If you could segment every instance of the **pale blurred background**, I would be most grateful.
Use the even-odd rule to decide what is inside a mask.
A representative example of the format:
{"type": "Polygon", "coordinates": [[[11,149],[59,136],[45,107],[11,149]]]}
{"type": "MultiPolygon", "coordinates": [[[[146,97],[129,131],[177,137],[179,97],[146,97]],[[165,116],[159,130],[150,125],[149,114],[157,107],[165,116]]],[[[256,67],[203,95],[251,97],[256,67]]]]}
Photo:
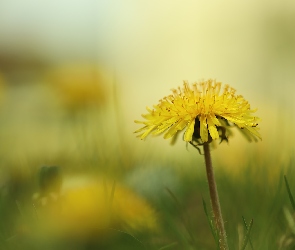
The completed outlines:
{"type": "Polygon", "coordinates": [[[166,182],[176,187],[177,177],[166,166],[172,162],[181,173],[193,171],[197,168],[202,172],[202,159],[194,149],[187,148],[181,137],[173,147],[163,138],[148,138],[143,142],[132,133],[140,127],[133,120],[139,120],[147,106],[152,107],[160,99],[169,94],[171,89],[182,85],[182,80],[195,81],[211,78],[229,84],[249,101],[253,109],[258,108],[257,115],[261,118],[260,127],[263,140],[257,143],[249,143],[238,134],[227,144],[222,145],[212,152],[217,169],[226,169],[231,174],[235,174],[255,158],[254,170],[262,163],[269,166],[269,179],[275,179],[283,169],[289,165],[294,154],[294,123],[295,107],[294,102],[295,80],[295,1],[272,1],[188,1],[153,1],[109,0],[39,1],[35,0],[17,1],[1,0],[0,5],[0,185],[4,188],[7,182],[22,183],[12,189],[17,193],[41,165],[57,165],[69,169],[74,168],[80,172],[96,169],[113,178],[122,178],[133,187],[142,188],[147,175],[158,184],[164,181],[158,176],[165,176],[166,182]],[[165,166],[156,173],[135,171],[142,165],[165,166]],[[191,168],[183,167],[188,162],[191,168]]]}
{"type": "MultiPolygon", "coordinates": [[[[45,75],[54,68],[84,65],[96,66],[108,76],[107,88],[113,89],[115,85],[121,131],[136,148],[144,149],[149,144],[161,144],[162,150],[172,151],[170,147],[161,140],[149,140],[144,144],[131,134],[138,126],[132,121],[140,118],[146,107],[157,103],[159,99],[170,93],[170,89],[181,85],[183,80],[196,81],[202,79],[213,78],[231,85],[250,102],[253,108],[258,108],[258,115],[263,119],[260,126],[263,137],[262,145],[279,143],[288,144],[294,136],[288,125],[294,122],[294,108],[293,97],[295,74],[293,68],[295,60],[295,1],[221,1],[147,1],[143,2],[127,1],[44,1],[29,0],[25,1],[0,1],[0,66],[2,82],[10,89],[15,85],[46,82],[45,75]]],[[[43,99],[28,91],[30,96],[17,97],[18,101],[23,100],[27,104],[34,99],[43,99]]],[[[181,142],[177,145],[184,148],[181,142]]],[[[109,95],[114,93],[110,90],[109,95]]]]}

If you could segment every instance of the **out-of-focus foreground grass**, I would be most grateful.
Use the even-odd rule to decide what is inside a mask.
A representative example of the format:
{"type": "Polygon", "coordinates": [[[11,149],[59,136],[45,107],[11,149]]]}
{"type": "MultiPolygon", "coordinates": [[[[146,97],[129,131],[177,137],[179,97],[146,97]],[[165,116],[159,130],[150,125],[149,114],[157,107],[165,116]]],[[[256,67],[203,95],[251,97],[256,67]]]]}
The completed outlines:
{"type": "MultiPolygon", "coordinates": [[[[120,105],[120,98],[114,78],[101,69],[98,65],[79,64],[48,68],[29,83],[13,85],[2,79],[1,84],[0,166],[1,171],[0,230],[0,249],[125,249],[215,249],[215,243],[203,208],[202,199],[206,202],[210,217],[210,203],[202,155],[189,145],[187,149],[180,137],[176,146],[172,148],[166,140],[164,144],[148,144],[140,149],[134,148],[133,134],[127,133],[120,119],[124,114],[120,105]],[[151,145],[156,146],[157,150],[152,150],[151,145]]],[[[278,249],[293,249],[295,239],[293,219],[285,215],[293,213],[282,176],[287,175],[291,188],[295,193],[294,176],[294,157],[289,147],[261,146],[261,143],[247,145],[238,134],[228,143],[217,146],[213,151],[219,191],[229,242],[231,249],[241,249],[246,233],[243,217],[248,225],[252,218],[254,222],[249,243],[246,249],[278,249]]],[[[261,132],[264,138],[271,138],[276,142],[283,140],[288,141],[282,134],[276,135],[266,130],[261,132]]]]}

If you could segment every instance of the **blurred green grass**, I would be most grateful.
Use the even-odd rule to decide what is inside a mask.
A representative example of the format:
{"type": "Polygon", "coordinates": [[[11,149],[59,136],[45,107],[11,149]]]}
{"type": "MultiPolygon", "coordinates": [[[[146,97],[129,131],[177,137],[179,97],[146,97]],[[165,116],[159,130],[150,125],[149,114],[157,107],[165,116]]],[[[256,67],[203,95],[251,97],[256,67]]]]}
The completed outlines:
{"type": "MultiPolygon", "coordinates": [[[[31,198],[28,191],[33,189],[29,180],[23,183],[21,197],[13,197],[13,193],[1,194],[1,243],[4,249],[39,249],[41,243],[43,249],[69,249],[125,249],[122,245],[126,244],[126,249],[161,249],[165,246],[169,249],[216,249],[213,236],[212,237],[202,204],[202,197],[205,201],[210,212],[210,203],[205,174],[188,173],[179,177],[178,186],[159,187],[158,192],[147,195],[147,199],[159,216],[159,229],[154,232],[126,231],[121,228],[104,228],[103,230],[110,231],[115,230],[112,234],[105,238],[89,235],[73,248],[73,242],[76,242],[76,238],[70,235],[59,240],[51,235],[40,235],[33,226],[38,220],[34,214],[35,213],[31,198]],[[151,198],[152,195],[157,196],[157,200],[151,198]]],[[[251,239],[254,249],[293,249],[293,243],[289,247],[279,248],[280,239],[286,235],[290,235],[287,221],[284,214],[284,208],[292,209],[283,180],[283,173],[277,176],[276,181],[269,183],[264,177],[264,173],[253,176],[246,172],[241,172],[241,177],[233,179],[225,173],[218,171],[217,180],[220,197],[229,243],[231,249],[239,249],[239,243],[245,235],[242,216],[249,223],[252,218],[254,222],[251,234],[251,239]],[[259,183],[252,183],[253,178],[260,179],[259,183]]],[[[287,174],[291,190],[295,191],[293,166],[289,165],[287,174]]],[[[162,181],[170,177],[165,175],[162,181]]],[[[155,185],[160,183],[153,183],[153,179],[148,179],[155,185]]],[[[150,171],[158,172],[157,168],[150,171]]],[[[268,172],[267,165],[264,172],[268,172]]],[[[136,193],[137,188],[133,186],[136,193]]],[[[251,249],[248,245],[247,249],[251,249]]]]}

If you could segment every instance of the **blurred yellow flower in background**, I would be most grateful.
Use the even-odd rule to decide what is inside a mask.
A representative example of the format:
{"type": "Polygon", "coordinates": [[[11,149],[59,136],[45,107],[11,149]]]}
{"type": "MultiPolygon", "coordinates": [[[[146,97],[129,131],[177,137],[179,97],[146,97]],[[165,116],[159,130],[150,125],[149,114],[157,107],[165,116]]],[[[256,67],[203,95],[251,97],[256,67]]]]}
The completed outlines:
{"type": "Polygon", "coordinates": [[[226,139],[227,135],[224,135],[232,123],[244,132],[249,140],[257,140],[257,138],[261,138],[258,132],[257,123],[259,118],[251,115],[255,110],[250,110],[250,104],[240,95],[236,95],[234,89],[226,84],[222,93],[221,90],[221,83],[210,79],[193,84],[191,88],[188,82],[184,82],[183,88],[173,89],[173,94],[161,99],[157,105],[154,105],[154,109],[147,108],[148,113],[141,116],[147,120],[134,122],[146,125],[134,133],[144,132],[139,135],[142,140],[151,133],[157,135],[166,131],[164,138],[166,139],[175,136],[177,132],[186,128],[184,135],[184,140],[188,142],[201,139],[202,143],[220,138],[226,139]]]}
{"type": "Polygon", "coordinates": [[[105,89],[102,73],[99,69],[99,66],[95,64],[78,64],[74,64],[64,65],[58,68],[52,70],[49,74],[49,80],[52,85],[55,89],[62,102],[67,108],[72,109],[77,109],[82,108],[89,105],[101,105],[105,103],[106,99],[106,87],[105,89]]]}
{"type": "Polygon", "coordinates": [[[50,203],[38,208],[43,225],[44,230],[59,235],[64,235],[78,237],[86,237],[94,234],[98,234],[105,230],[112,228],[134,232],[152,230],[157,230],[157,215],[153,208],[141,197],[131,190],[121,184],[103,180],[96,180],[92,177],[77,176],[79,177],[66,177],[64,181],[60,196],[55,202],[50,203]]]}
{"type": "Polygon", "coordinates": [[[115,190],[114,201],[113,206],[119,219],[123,225],[125,225],[126,229],[130,230],[134,230],[136,231],[141,229],[150,230],[157,230],[156,216],[155,211],[151,209],[150,205],[136,194],[130,189],[124,188],[121,186],[115,190]]]}

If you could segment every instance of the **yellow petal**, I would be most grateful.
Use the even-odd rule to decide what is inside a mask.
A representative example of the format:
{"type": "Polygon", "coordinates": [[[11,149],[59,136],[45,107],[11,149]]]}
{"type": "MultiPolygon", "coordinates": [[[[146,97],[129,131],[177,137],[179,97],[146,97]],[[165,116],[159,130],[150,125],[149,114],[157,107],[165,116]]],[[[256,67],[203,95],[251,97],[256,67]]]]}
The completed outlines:
{"type": "Polygon", "coordinates": [[[191,140],[192,142],[192,138],[194,131],[195,119],[192,120],[188,123],[187,128],[184,135],[184,141],[190,142],[191,140]]]}
{"type": "Polygon", "coordinates": [[[149,129],[147,125],[147,129],[146,132],[141,135],[140,138],[140,139],[144,140],[143,139],[149,135],[147,134],[149,134],[154,130],[156,126],[150,126],[149,129]]]}
{"type": "Polygon", "coordinates": [[[200,118],[200,135],[203,142],[207,142],[208,140],[208,136],[207,121],[206,123],[207,117],[205,115],[201,115],[200,118]]]}
{"type": "Polygon", "coordinates": [[[245,127],[245,129],[246,129],[252,134],[257,137],[261,140],[262,140],[261,136],[257,130],[259,129],[256,127],[245,127]]]}
{"type": "Polygon", "coordinates": [[[178,122],[179,118],[180,117],[174,117],[170,118],[165,118],[165,120],[161,122],[163,123],[159,125],[154,133],[154,135],[157,135],[163,132],[168,129],[174,124],[178,122]]]}
{"type": "Polygon", "coordinates": [[[165,139],[167,139],[172,137],[178,132],[176,131],[183,130],[186,125],[187,125],[187,121],[185,120],[179,120],[176,124],[172,126],[164,136],[165,139]]]}
{"type": "Polygon", "coordinates": [[[210,134],[210,135],[212,138],[213,139],[218,139],[219,137],[219,133],[218,133],[214,120],[215,122],[214,118],[219,122],[215,116],[214,116],[212,120],[212,116],[211,116],[207,118],[208,127],[210,134]]]}

